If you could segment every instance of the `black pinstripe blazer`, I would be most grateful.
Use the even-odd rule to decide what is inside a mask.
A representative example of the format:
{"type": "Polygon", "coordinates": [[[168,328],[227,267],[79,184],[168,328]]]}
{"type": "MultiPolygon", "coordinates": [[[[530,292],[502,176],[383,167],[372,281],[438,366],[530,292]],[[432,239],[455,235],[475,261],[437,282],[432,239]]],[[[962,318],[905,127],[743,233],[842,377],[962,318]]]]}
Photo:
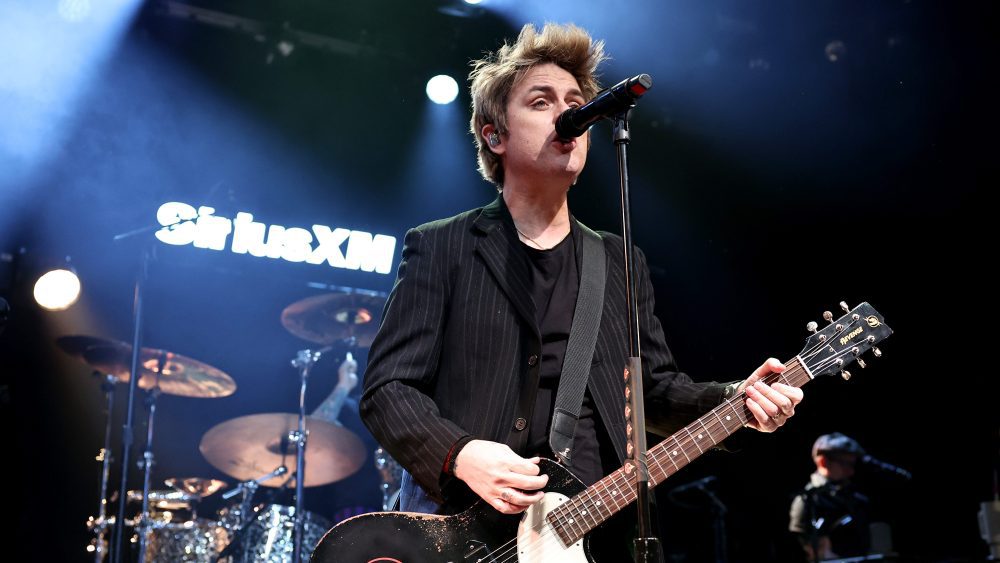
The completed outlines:
{"type": "MultiPolygon", "coordinates": [[[[451,492],[441,468],[452,445],[465,435],[510,444],[516,450],[522,433],[516,419],[530,420],[534,400],[519,401],[522,389],[537,390],[541,344],[530,287],[530,267],[505,204],[500,196],[488,206],[414,228],[406,233],[397,280],[385,307],[380,329],[371,347],[360,406],[362,418],[374,437],[415,479],[434,501],[442,502],[451,492]]],[[[653,292],[644,256],[637,251],[637,303],[640,319],[647,429],[665,436],[722,402],[724,383],[694,383],[686,374],[678,372],[654,312],[653,292]]],[[[602,232],[607,254],[606,296],[588,387],[620,459],[624,459],[625,445],[622,372],[628,353],[622,238],[602,232]]],[[[578,254],[582,246],[580,228],[572,228],[578,254]]]]}

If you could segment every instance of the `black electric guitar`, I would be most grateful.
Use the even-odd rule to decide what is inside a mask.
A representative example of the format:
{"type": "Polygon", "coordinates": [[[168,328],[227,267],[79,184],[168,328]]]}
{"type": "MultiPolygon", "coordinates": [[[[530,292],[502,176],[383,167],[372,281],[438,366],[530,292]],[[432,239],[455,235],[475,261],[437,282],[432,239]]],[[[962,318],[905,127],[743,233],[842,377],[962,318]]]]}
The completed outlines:
{"type": "MultiPolygon", "coordinates": [[[[636,499],[632,465],[628,464],[588,487],[556,462],[542,458],[539,469],[550,476],[543,499],[520,515],[503,515],[481,500],[459,515],[443,516],[396,512],[369,513],[345,520],[327,532],[314,551],[311,561],[315,563],[417,563],[444,562],[534,563],[539,562],[592,563],[587,534],[636,499]]],[[[815,377],[839,373],[847,378],[846,366],[856,361],[864,368],[861,354],[873,348],[876,356],[881,354],[874,346],[892,333],[880,314],[865,302],[835,321],[829,313],[823,314],[829,325],[818,331],[815,323],[810,323],[811,335],[802,351],[787,363],[783,374],[771,374],[763,380],[800,387],[815,377]]],[[[647,451],[650,487],[656,486],[753,419],[742,395],[731,398],[647,451]]]]}

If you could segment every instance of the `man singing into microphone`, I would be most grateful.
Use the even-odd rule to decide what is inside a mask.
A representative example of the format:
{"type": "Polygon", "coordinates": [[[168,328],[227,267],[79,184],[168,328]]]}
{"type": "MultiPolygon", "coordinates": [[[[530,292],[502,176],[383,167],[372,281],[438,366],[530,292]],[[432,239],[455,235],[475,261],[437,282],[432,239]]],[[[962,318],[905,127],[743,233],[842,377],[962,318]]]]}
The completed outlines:
{"type": "MultiPolygon", "coordinates": [[[[603,45],[576,26],[547,24],[540,32],[526,24],[516,41],[473,63],[471,131],[477,145],[480,174],[496,186],[499,194],[489,205],[411,229],[406,235],[398,276],[370,354],[360,407],[364,421],[378,441],[406,469],[400,494],[400,510],[456,514],[478,498],[507,515],[521,512],[541,499],[548,477],[539,474],[539,457],[557,458],[550,445],[550,426],[585,265],[581,261],[584,237],[595,237],[605,254],[607,275],[595,347],[584,352],[592,357],[572,441],[572,454],[561,459],[588,486],[622,465],[626,450],[622,371],[628,354],[622,238],[610,233],[595,234],[570,215],[566,196],[586,164],[590,133],[563,139],[555,131],[556,120],[567,110],[582,106],[599,93],[595,72],[604,58],[603,45]]],[[[653,292],[643,254],[636,255],[636,282],[648,430],[666,436],[736,393],[746,393],[746,405],[754,416],[748,426],[763,432],[775,431],[792,415],[803,394],[799,388],[758,382],[763,375],[784,370],[782,363],[770,358],[743,382],[697,383],[677,369],[654,311],[653,292]]],[[[591,544],[597,552],[613,549],[595,540],[591,544]]]]}

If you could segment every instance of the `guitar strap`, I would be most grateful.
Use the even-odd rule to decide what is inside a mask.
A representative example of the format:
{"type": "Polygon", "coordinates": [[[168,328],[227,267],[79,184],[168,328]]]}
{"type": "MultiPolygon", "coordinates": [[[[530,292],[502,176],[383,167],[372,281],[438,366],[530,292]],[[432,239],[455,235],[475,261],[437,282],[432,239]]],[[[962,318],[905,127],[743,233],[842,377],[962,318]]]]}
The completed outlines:
{"type": "Polygon", "coordinates": [[[574,436],[586,388],[602,315],[606,280],[606,257],[604,244],[600,235],[578,222],[582,235],[581,272],[577,300],[557,391],[549,438],[550,447],[561,463],[568,465],[571,459],[574,436]]]}

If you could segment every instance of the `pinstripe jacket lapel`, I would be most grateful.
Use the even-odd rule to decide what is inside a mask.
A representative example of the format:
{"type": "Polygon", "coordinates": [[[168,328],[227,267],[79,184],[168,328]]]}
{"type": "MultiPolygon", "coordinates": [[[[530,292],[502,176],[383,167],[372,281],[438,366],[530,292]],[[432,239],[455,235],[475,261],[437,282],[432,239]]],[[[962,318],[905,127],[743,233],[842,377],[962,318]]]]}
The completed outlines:
{"type": "Polygon", "coordinates": [[[523,316],[527,326],[532,327],[536,338],[540,338],[536,320],[536,311],[529,284],[532,278],[527,256],[517,247],[521,244],[514,233],[513,222],[501,196],[483,210],[474,222],[474,226],[484,235],[477,240],[476,251],[482,258],[503,292],[513,304],[519,314],[523,316]]]}

